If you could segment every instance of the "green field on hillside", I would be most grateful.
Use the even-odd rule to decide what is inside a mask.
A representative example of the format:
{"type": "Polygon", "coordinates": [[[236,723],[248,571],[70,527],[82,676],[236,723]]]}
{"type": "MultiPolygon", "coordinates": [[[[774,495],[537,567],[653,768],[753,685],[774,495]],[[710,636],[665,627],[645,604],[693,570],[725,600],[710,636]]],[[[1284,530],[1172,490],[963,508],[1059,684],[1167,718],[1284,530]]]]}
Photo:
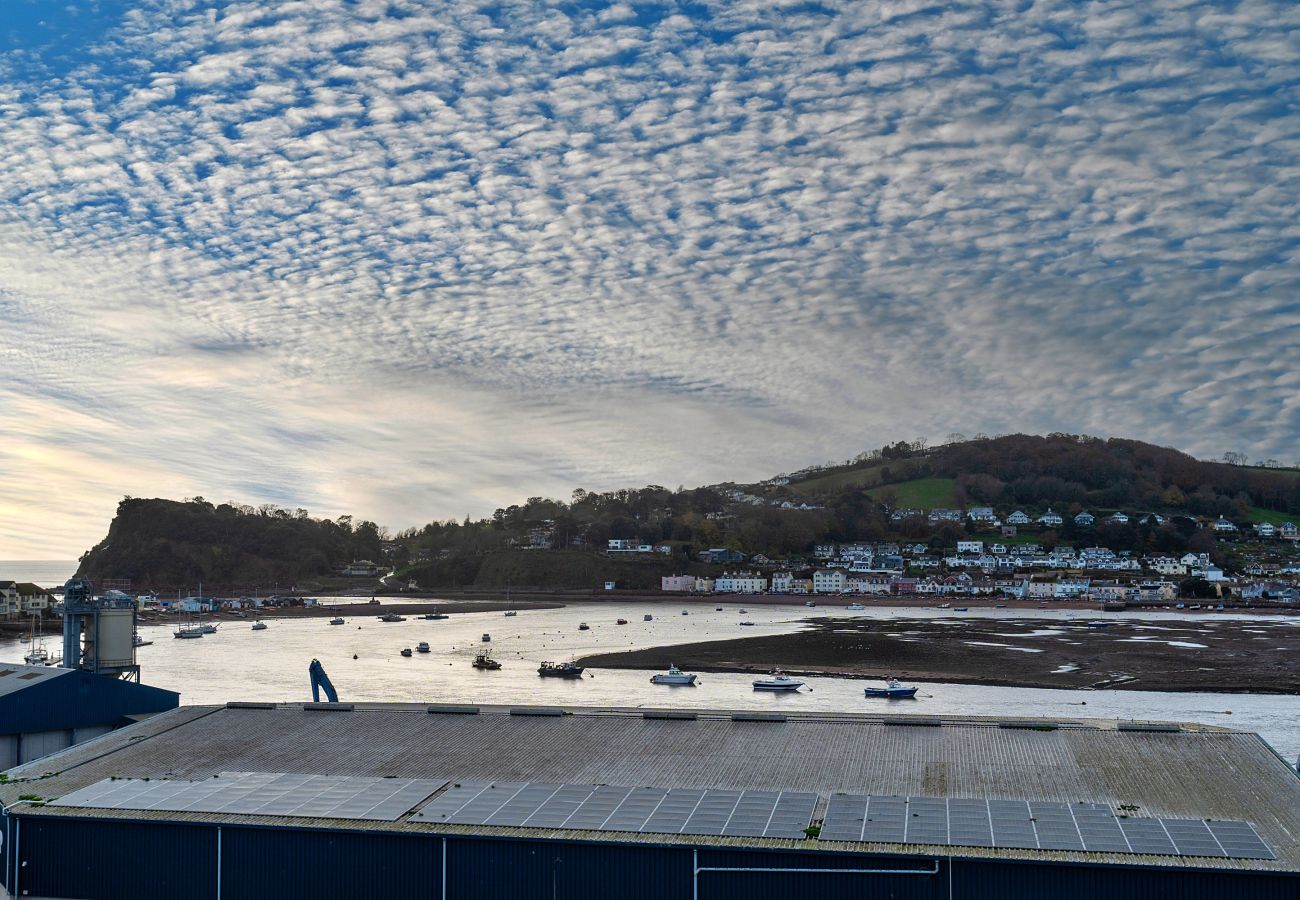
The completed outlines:
{"type": "Polygon", "coordinates": [[[933,477],[880,486],[867,492],[873,496],[892,491],[897,498],[897,506],[930,510],[936,507],[955,507],[954,484],[954,479],[933,477]]]}
{"type": "Polygon", "coordinates": [[[824,491],[858,487],[872,488],[881,485],[883,469],[889,469],[891,479],[904,478],[913,472],[917,461],[910,459],[867,463],[860,467],[794,482],[789,485],[789,490],[802,494],[814,494],[824,491]]]}
{"type": "Polygon", "coordinates": [[[1276,525],[1289,521],[1300,524],[1300,516],[1285,513],[1251,506],[1248,513],[1250,521],[1258,523],[1270,522],[1276,525]]]}

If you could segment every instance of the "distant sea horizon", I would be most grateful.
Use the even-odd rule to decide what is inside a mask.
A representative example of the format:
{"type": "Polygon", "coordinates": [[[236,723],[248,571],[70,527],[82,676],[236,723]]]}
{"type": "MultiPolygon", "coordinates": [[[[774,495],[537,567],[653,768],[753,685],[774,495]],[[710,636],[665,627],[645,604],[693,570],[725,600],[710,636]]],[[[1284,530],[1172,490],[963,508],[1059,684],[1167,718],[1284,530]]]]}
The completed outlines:
{"type": "Polygon", "coordinates": [[[45,588],[60,587],[75,574],[79,564],[77,560],[0,560],[0,581],[11,581],[33,583],[45,588]]]}

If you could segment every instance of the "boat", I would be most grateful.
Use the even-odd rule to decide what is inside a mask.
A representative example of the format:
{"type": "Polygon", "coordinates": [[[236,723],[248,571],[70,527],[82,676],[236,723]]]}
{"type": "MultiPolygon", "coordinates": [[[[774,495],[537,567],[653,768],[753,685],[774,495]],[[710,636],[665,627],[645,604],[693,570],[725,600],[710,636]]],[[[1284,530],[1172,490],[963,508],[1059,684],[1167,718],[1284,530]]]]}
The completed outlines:
{"type": "Polygon", "coordinates": [[[721,606],[717,606],[716,608],[715,606],[715,611],[723,611],[723,609],[721,606]]]}
{"type": "Polygon", "coordinates": [[[193,639],[202,638],[206,632],[199,626],[184,626],[174,631],[174,637],[178,639],[193,639]]]}
{"type": "Polygon", "coordinates": [[[893,677],[886,679],[886,686],[882,688],[867,687],[863,689],[866,697],[880,697],[894,699],[914,698],[918,690],[917,686],[906,686],[893,677]]]}
{"type": "Polygon", "coordinates": [[[578,630],[583,631],[591,630],[588,624],[583,622],[578,625],[578,630]]]}
{"type": "Polygon", "coordinates": [[[440,614],[435,606],[434,612],[422,615],[420,618],[424,620],[444,620],[450,617],[446,614],[440,614]]]}
{"type": "Polygon", "coordinates": [[[403,648],[399,653],[404,657],[409,657],[413,656],[411,648],[403,648]]]}
{"type": "Polygon", "coordinates": [[[145,641],[138,632],[133,633],[132,643],[133,647],[139,647],[152,645],[153,641],[145,641]]]}
{"type": "Polygon", "coordinates": [[[627,620],[623,618],[619,618],[615,621],[617,625],[624,625],[629,624],[627,620]]]}
{"type": "Polygon", "coordinates": [[[380,601],[377,599],[372,597],[367,603],[370,605],[380,605],[380,601]]]}
{"type": "Polygon", "coordinates": [[[952,611],[961,612],[966,612],[970,609],[967,607],[955,607],[952,611]]]}
{"type": "Polygon", "coordinates": [[[951,604],[949,603],[943,603],[937,608],[945,609],[950,608],[951,604]]]}
{"type": "Polygon", "coordinates": [[[684,673],[675,665],[671,665],[666,673],[651,675],[650,681],[654,684],[669,685],[692,685],[696,682],[697,675],[684,673]]]}
{"type": "Polygon", "coordinates": [[[809,601],[805,601],[805,606],[811,608],[816,606],[816,602],[812,600],[807,600],[809,601]]]}
{"type": "Polygon", "coordinates": [[[865,609],[864,605],[859,603],[851,603],[846,606],[846,610],[853,611],[861,611],[865,609]]]}
{"type": "Polygon", "coordinates": [[[427,653],[431,652],[429,644],[424,641],[420,641],[416,646],[416,651],[420,653],[427,653]]]}
{"type": "Polygon", "coordinates": [[[481,637],[481,642],[491,642],[491,637],[489,633],[483,633],[481,637]]]}
{"type": "Polygon", "coordinates": [[[1105,628],[1109,627],[1113,623],[1102,621],[1091,621],[1086,624],[1090,628],[1105,628]]]}
{"type": "Polygon", "coordinates": [[[263,621],[259,620],[254,622],[251,626],[251,630],[255,631],[266,630],[269,626],[263,621]]]}
{"type": "Polygon", "coordinates": [[[406,618],[390,612],[378,617],[381,622],[404,622],[406,618]]]}
{"type": "Polygon", "coordinates": [[[645,614],[643,617],[643,621],[644,621],[648,622],[653,620],[653,616],[650,614],[645,614]]]}
{"type": "Polygon", "coordinates": [[[328,625],[345,625],[345,620],[341,617],[335,617],[330,619],[328,625]]]}
{"type": "Polygon", "coordinates": [[[689,611],[685,609],[681,610],[681,616],[687,616],[689,615],[689,611]]]}
{"type": "Polygon", "coordinates": [[[24,663],[29,666],[46,666],[50,665],[48,652],[42,644],[34,647],[24,656],[24,663]]]}
{"type": "Polygon", "coordinates": [[[197,626],[204,634],[215,634],[218,629],[218,625],[209,623],[210,624],[204,624],[197,626]]]}
{"type": "Polygon", "coordinates": [[[739,610],[739,614],[747,614],[747,610],[743,608],[739,610]]]}
{"type": "Polygon", "coordinates": [[[477,654],[472,664],[474,668],[482,670],[498,670],[502,668],[501,664],[490,656],[486,650],[477,654]]]}
{"type": "Polygon", "coordinates": [[[778,670],[774,670],[767,678],[753,680],[752,685],[754,690],[777,692],[791,692],[796,691],[803,686],[803,682],[794,679],[778,670]]]}
{"type": "Polygon", "coordinates": [[[579,678],[583,675],[584,669],[571,662],[559,663],[544,661],[539,667],[538,672],[540,676],[546,677],[579,678]]]}
{"type": "Polygon", "coordinates": [[[739,623],[740,626],[753,626],[756,624],[752,621],[748,620],[744,620],[739,623]]]}
{"type": "Polygon", "coordinates": [[[504,612],[504,617],[513,617],[517,616],[517,611],[513,610],[508,610],[504,612]]]}

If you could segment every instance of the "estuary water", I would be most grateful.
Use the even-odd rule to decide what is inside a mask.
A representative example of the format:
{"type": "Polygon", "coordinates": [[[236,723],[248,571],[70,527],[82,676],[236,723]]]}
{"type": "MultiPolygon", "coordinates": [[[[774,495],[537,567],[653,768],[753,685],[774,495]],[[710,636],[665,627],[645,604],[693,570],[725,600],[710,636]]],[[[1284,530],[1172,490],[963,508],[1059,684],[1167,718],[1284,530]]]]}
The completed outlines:
{"type": "MultiPolygon", "coordinates": [[[[512,618],[500,612],[454,613],[454,602],[443,607],[451,618],[431,622],[410,616],[404,623],[380,623],[373,613],[346,617],[346,625],[330,626],[325,618],[267,619],[268,629],[253,632],[248,621],[224,621],[217,633],[198,640],[175,640],[172,625],[141,625],[140,635],[154,644],[137,650],[144,683],[179,691],[184,704],[210,704],[236,700],[297,702],[310,699],[307,664],[319,657],[344,701],[724,708],[1175,720],[1197,722],[1258,732],[1292,764],[1300,754],[1300,696],[1035,689],[923,682],[916,701],[864,699],[861,679],[807,678],[805,691],[787,696],[752,691],[752,675],[702,673],[696,687],[650,685],[648,671],[591,669],[582,680],[542,679],[535,672],[540,661],[569,659],[590,653],[791,632],[813,617],[1001,618],[1042,621],[1044,629],[1066,621],[1098,619],[1094,611],[983,609],[958,614],[950,610],[870,606],[866,611],[796,605],[750,606],[696,599],[673,601],[577,603],[551,610],[522,609],[512,618]],[[502,671],[482,672],[469,666],[475,654],[486,647],[503,665],[502,671]],[[426,640],[432,652],[402,658],[400,650],[426,640]]],[[[1105,614],[1107,618],[1198,621],[1222,629],[1267,621],[1300,628],[1300,617],[1154,613],[1105,614]]],[[[0,661],[21,661],[26,645],[11,640],[0,644],[0,661]]],[[[58,637],[48,636],[47,645],[57,651],[58,637]]]]}

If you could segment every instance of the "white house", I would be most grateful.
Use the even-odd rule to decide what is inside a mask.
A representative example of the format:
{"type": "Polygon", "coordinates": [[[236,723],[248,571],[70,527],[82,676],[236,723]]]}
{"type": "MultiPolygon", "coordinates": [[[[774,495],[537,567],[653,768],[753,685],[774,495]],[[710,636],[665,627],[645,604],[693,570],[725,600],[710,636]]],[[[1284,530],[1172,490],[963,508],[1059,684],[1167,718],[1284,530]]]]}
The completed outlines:
{"type": "Polygon", "coordinates": [[[778,593],[793,593],[794,576],[791,572],[786,571],[774,573],[771,580],[770,591],[778,593]]]}
{"type": "Polygon", "coordinates": [[[715,585],[715,579],[710,577],[696,577],[693,591],[700,593],[710,593],[714,591],[715,585]]]}
{"type": "Polygon", "coordinates": [[[1187,571],[1187,565],[1177,559],[1170,557],[1154,557],[1147,560],[1147,568],[1160,574],[1165,575],[1184,575],[1187,571]]]}
{"type": "Polygon", "coordinates": [[[928,518],[931,523],[935,523],[943,521],[960,522],[962,517],[960,510],[943,508],[933,508],[929,514],[928,518]]]}
{"type": "Polygon", "coordinates": [[[1054,527],[1063,524],[1063,518],[1049,507],[1048,511],[1036,519],[1037,523],[1045,526],[1054,527]]]}
{"type": "Polygon", "coordinates": [[[993,543],[990,549],[991,553],[997,556],[1001,556],[1006,555],[1007,551],[1006,545],[999,543],[993,543]]]}
{"type": "Polygon", "coordinates": [[[1086,595],[1092,581],[1087,578],[1063,578],[1058,580],[1054,586],[1053,596],[1058,599],[1066,599],[1086,595]]]}
{"type": "Polygon", "coordinates": [[[1285,540],[1297,540],[1300,536],[1300,529],[1293,523],[1288,521],[1278,527],[1278,536],[1285,540]]]}
{"type": "Polygon", "coordinates": [[[833,558],[836,554],[836,545],[832,543],[830,544],[816,544],[814,550],[814,556],[819,559],[828,559],[833,558]]]}
{"type": "Polygon", "coordinates": [[[992,507],[971,507],[967,512],[967,517],[974,522],[994,522],[996,518],[992,507]]]}
{"type": "Polygon", "coordinates": [[[983,554],[983,541],[963,541],[959,540],[957,543],[957,551],[960,555],[962,553],[983,554]]]}
{"type": "Polygon", "coordinates": [[[815,593],[843,593],[847,586],[847,576],[844,571],[836,569],[820,569],[813,572],[813,589],[815,593]]]}
{"type": "Polygon", "coordinates": [[[1049,599],[1055,596],[1055,583],[1050,581],[1041,581],[1033,580],[1028,583],[1026,592],[1026,596],[1030,599],[1036,599],[1040,600],[1049,599]]]}
{"type": "Polygon", "coordinates": [[[1213,524],[1213,528],[1216,532],[1225,533],[1231,533],[1239,531],[1237,527],[1234,523],[1221,516],[1213,524]]]}
{"type": "Polygon", "coordinates": [[[1073,520],[1076,525],[1083,527],[1092,526],[1095,522],[1095,517],[1091,514],[1085,511],[1083,511],[1075,515],[1073,520]]]}
{"type": "Polygon", "coordinates": [[[720,593],[743,593],[752,594],[765,592],[767,588],[767,579],[752,571],[739,571],[734,573],[726,572],[715,580],[714,591],[720,593]]]}
{"type": "Polygon", "coordinates": [[[1129,523],[1130,519],[1127,515],[1122,512],[1117,512],[1104,519],[1107,524],[1121,525],[1129,523]]]}
{"type": "Polygon", "coordinates": [[[1277,533],[1277,527],[1271,523],[1265,522],[1263,523],[1257,523],[1254,528],[1259,537],[1275,537],[1277,533]]]}
{"type": "Polygon", "coordinates": [[[1026,525],[1030,524],[1030,519],[1028,515],[1022,511],[1018,510],[1010,514],[1006,519],[1006,523],[1013,526],[1026,525]]]}

